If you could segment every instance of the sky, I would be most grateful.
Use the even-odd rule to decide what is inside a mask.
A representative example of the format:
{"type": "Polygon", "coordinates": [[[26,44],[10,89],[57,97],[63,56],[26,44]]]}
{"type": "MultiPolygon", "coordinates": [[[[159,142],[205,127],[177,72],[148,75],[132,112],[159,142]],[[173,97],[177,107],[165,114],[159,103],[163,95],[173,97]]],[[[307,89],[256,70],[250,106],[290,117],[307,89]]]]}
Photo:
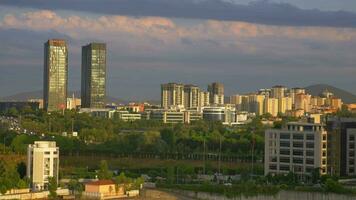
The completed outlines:
{"type": "Polygon", "coordinates": [[[50,0],[0,0],[0,97],[12,95],[20,92],[37,91],[42,89],[43,79],[43,43],[52,38],[62,38],[67,40],[69,51],[69,90],[80,90],[81,46],[94,42],[107,42],[107,91],[108,95],[127,100],[158,100],[160,96],[160,84],[168,82],[178,82],[198,85],[205,90],[209,83],[217,81],[224,83],[227,95],[249,92],[279,84],[291,87],[302,87],[319,83],[329,84],[356,93],[356,0],[261,0],[257,1],[245,0],[50,0]]]}

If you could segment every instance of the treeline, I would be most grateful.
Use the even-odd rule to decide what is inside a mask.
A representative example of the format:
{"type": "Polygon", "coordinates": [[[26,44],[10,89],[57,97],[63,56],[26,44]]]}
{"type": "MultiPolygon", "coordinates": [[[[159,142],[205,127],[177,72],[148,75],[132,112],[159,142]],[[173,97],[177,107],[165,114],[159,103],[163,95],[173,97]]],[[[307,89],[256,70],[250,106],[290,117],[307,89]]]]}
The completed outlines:
{"type": "Polygon", "coordinates": [[[258,117],[249,124],[233,128],[227,128],[218,122],[197,121],[191,124],[163,124],[159,121],[151,120],[141,120],[130,122],[125,122],[117,118],[109,119],[88,116],[88,114],[78,113],[74,111],[65,111],[64,115],[61,113],[53,113],[49,114],[40,110],[36,111],[27,110],[25,111],[11,112],[11,115],[19,119],[22,128],[27,130],[27,134],[16,135],[4,130],[0,133],[0,137],[6,137],[5,143],[8,151],[19,153],[25,153],[27,144],[31,143],[36,140],[55,140],[63,153],[89,152],[106,154],[111,153],[151,153],[155,154],[174,153],[180,153],[185,154],[206,152],[216,154],[220,152],[226,155],[233,155],[250,156],[253,148],[255,159],[262,159],[264,144],[264,132],[265,128],[258,117]],[[66,137],[60,136],[62,132],[72,133],[72,130],[78,133],[78,137],[66,137]]]}

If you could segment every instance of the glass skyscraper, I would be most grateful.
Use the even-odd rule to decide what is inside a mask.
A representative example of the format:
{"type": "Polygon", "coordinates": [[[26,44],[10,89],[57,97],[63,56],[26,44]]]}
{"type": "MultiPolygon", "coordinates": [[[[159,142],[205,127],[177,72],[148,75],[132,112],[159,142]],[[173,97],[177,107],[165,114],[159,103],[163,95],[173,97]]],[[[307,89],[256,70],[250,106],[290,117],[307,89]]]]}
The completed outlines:
{"type": "Polygon", "coordinates": [[[105,108],[106,88],[106,44],[102,43],[91,43],[82,47],[82,68],[81,91],[81,103],[83,108],[105,108]]]}
{"type": "Polygon", "coordinates": [[[68,56],[67,45],[65,40],[56,39],[52,39],[47,41],[44,45],[44,88],[43,92],[44,96],[44,108],[48,111],[54,111],[64,109],[66,108],[67,95],[68,65],[68,56]]]}

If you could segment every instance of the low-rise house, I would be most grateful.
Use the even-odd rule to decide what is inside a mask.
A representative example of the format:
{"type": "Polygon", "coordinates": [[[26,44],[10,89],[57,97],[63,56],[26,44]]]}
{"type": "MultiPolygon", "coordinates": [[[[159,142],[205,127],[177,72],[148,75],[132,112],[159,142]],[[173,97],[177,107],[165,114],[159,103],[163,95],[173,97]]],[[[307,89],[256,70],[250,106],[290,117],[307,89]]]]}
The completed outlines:
{"type": "Polygon", "coordinates": [[[127,196],[125,194],[124,186],[122,185],[116,185],[114,181],[110,180],[101,180],[97,181],[91,182],[85,184],[85,190],[83,193],[83,197],[87,199],[110,199],[123,197],[127,196]]]}

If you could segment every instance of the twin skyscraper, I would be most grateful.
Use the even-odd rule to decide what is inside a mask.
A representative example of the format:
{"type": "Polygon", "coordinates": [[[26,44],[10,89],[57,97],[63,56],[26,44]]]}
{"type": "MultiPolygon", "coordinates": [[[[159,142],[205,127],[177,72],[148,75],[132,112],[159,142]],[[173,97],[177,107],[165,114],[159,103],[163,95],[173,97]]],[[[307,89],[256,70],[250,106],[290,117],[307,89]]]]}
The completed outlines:
{"type": "MultiPolygon", "coordinates": [[[[68,48],[65,40],[57,39],[50,39],[44,45],[44,84],[43,93],[44,107],[48,112],[66,109],[68,88],[68,48]]],[[[91,43],[82,47],[81,85],[81,99],[83,108],[101,108],[105,107],[106,89],[106,43],[91,43]]]]}

